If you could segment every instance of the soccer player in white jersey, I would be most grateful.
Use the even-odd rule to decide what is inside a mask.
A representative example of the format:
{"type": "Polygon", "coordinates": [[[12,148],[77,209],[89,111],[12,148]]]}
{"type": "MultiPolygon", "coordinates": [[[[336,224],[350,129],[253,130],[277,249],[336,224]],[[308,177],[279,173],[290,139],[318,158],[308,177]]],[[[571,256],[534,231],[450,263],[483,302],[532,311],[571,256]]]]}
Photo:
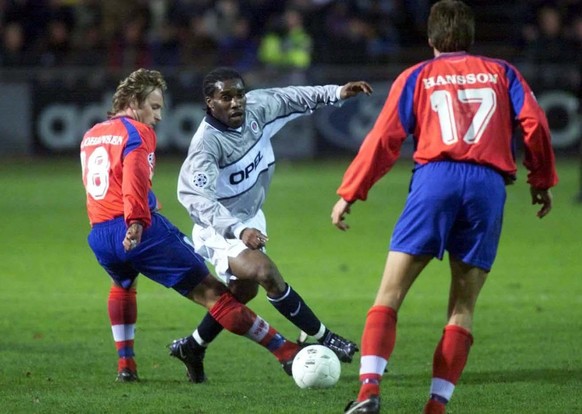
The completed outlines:
{"type": "MultiPolygon", "coordinates": [[[[192,139],[186,159],[181,169],[178,184],[178,198],[194,222],[193,239],[197,252],[214,265],[217,275],[226,283],[237,298],[245,303],[256,296],[259,284],[265,289],[269,302],[284,316],[305,333],[335,352],[342,362],[350,362],[358,349],[356,344],[330,331],[319,319],[296,291],[282,277],[275,264],[265,253],[265,246],[268,240],[265,217],[262,208],[275,169],[275,158],[270,139],[288,122],[324,106],[341,104],[342,100],[364,93],[369,95],[373,90],[365,81],[349,82],[342,86],[334,85],[275,88],[247,91],[244,80],[238,72],[229,68],[216,68],[206,75],[203,84],[207,114],[192,139]]],[[[204,382],[206,378],[203,363],[206,347],[223,329],[208,312],[193,334],[174,341],[170,346],[170,355],[179,358],[186,366],[189,379],[193,382],[204,382]]]]}

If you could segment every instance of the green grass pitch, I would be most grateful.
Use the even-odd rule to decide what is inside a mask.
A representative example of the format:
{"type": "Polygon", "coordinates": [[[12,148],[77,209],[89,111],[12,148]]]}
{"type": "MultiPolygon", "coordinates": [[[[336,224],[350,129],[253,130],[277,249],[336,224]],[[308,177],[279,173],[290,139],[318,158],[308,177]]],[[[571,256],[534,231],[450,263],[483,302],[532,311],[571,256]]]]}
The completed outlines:
{"type": "MultiPolygon", "coordinates": [[[[134,384],[115,384],[116,358],[106,310],[109,281],[86,244],[88,228],[78,162],[74,159],[56,160],[3,160],[0,164],[0,235],[0,413],[341,413],[348,400],[354,398],[358,389],[358,362],[342,366],[342,376],[335,388],[324,390],[300,390],[268,352],[251,342],[224,332],[209,349],[206,360],[209,383],[198,385],[187,383],[182,365],[169,357],[165,347],[172,339],[189,334],[203,315],[205,310],[141,276],[138,288],[138,321],[135,347],[141,382],[134,384]]],[[[543,221],[534,217],[538,207],[531,206],[524,168],[520,167],[518,184],[509,187],[504,228],[498,258],[477,306],[474,330],[475,341],[467,366],[447,411],[453,414],[582,413],[582,260],[581,245],[582,205],[572,202],[578,191],[579,163],[565,160],[559,163],[560,184],[554,190],[555,209],[543,221]]],[[[404,203],[412,164],[404,159],[372,189],[368,202],[357,203],[348,219],[351,229],[343,234],[330,224],[330,210],[336,199],[335,191],[349,160],[280,163],[265,208],[269,225],[268,251],[284,275],[330,328],[359,342],[367,310],[372,303],[384,263],[390,233],[404,203]]],[[[416,283],[400,312],[396,347],[383,383],[383,413],[420,413],[428,392],[433,351],[445,321],[449,277],[447,262],[433,261],[416,283]]],[[[153,186],[164,207],[163,212],[189,235],[191,222],[174,196],[180,160],[160,157],[153,186]]],[[[269,305],[262,290],[250,306],[288,337],[294,340],[298,332],[269,305]]]]}

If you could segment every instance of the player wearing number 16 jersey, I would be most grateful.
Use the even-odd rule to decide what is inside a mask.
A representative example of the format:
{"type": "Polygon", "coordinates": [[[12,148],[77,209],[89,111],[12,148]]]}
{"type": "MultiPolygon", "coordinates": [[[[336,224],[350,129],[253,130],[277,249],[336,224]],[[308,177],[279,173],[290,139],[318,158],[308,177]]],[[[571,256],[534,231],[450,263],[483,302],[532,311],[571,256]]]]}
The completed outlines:
{"type": "Polygon", "coordinates": [[[332,209],[332,221],[341,231],[349,228],[343,219],[355,201],[366,199],[369,189],[396,163],[403,141],[410,135],[415,143],[413,175],[406,204],[394,230],[382,280],[374,304],[368,312],[362,340],[360,375],[361,387],[357,399],[346,406],[346,413],[375,413],[380,411],[380,381],[395,344],[397,313],[411,285],[433,257],[441,259],[448,250],[451,273],[448,318],[442,337],[435,350],[430,397],[424,408],[425,413],[443,413],[465,366],[473,339],[471,331],[476,300],[495,259],[501,231],[505,198],[505,184],[513,182],[516,176],[513,130],[518,125],[523,133],[524,157],[533,203],[543,205],[537,216],[542,217],[551,211],[552,200],[549,188],[558,183],[547,120],[528,85],[516,68],[502,60],[470,55],[468,51],[474,40],[474,17],[471,9],[460,0],[440,0],[432,6],[428,22],[428,41],[434,52],[434,58],[410,67],[397,77],[376,122],[347,171],[337,192],[341,197],[332,209]]]}

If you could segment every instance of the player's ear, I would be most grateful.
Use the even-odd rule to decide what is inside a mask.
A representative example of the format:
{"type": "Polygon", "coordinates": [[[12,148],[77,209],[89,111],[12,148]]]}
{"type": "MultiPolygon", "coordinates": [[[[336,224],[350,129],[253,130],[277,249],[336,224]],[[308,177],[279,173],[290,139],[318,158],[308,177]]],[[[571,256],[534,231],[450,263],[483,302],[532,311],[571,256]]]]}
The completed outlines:
{"type": "Polygon", "coordinates": [[[212,110],[214,109],[214,104],[212,102],[212,98],[207,96],[206,98],[205,96],[205,101],[207,106],[212,110]]]}

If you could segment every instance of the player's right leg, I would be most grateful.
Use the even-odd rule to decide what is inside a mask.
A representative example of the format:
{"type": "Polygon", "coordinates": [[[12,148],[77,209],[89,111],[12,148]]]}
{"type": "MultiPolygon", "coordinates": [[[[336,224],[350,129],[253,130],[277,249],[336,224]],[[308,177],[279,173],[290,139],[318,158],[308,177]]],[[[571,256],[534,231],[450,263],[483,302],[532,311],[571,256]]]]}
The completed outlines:
{"type": "Polygon", "coordinates": [[[108,312],[110,320],[113,337],[118,354],[118,370],[117,381],[122,382],[138,381],[137,368],[134,357],[134,347],[135,327],[137,319],[136,285],[135,281],[130,288],[126,289],[114,282],[111,288],[108,299],[108,312]]]}
{"type": "Polygon", "coordinates": [[[473,337],[471,333],[474,311],[477,299],[488,274],[485,270],[467,264],[456,258],[451,256],[450,263],[452,276],[448,312],[448,322],[443,331],[442,336],[435,350],[433,358],[433,372],[430,390],[430,397],[425,406],[424,414],[442,414],[446,412],[446,405],[451,398],[457,383],[465,367],[473,341],[473,337]]]}
{"type": "Polygon", "coordinates": [[[136,278],[138,273],[131,264],[122,259],[124,255],[122,242],[126,229],[125,221],[121,217],[106,222],[94,225],[88,237],[88,242],[101,266],[106,270],[113,282],[108,298],[108,311],[113,337],[118,355],[118,365],[117,382],[130,382],[138,380],[137,369],[134,356],[134,346],[135,326],[137,319],[136,284],[136,278]]]}
{"type": "Polygon", "coordinates": [[[466,364],[473,339],[471,335],[474,310],[478,296],[495,259],[499,242],[505,199],[505,185],[502,175],[488,167],[471,164],[459,164],[454,167],[462,175],[464,184],[462,194],[463,202],[457,212],[458,219],[451,231],[448,241],[449,259],[452,275],[448,311],[448,322],[444,329],[442,336],[435,350],[433,360],[433,375],[430,391],[431,397],[425,407],[425,414],[444,414],[446,404],[450,399],[466,364]]]}

